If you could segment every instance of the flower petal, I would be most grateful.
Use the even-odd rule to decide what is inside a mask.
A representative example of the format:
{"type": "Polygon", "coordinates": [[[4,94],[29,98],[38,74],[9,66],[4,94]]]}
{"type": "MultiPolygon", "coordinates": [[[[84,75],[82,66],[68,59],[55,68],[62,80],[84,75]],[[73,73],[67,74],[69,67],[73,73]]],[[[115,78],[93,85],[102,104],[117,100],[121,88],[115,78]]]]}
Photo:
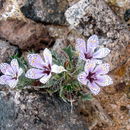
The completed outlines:
{"type": "Polygon", "coordinates": [[[107,75],[105,75],[99,76],[98,74],[97,79],[95,82],[99,85],[102,86],[107,86],[113,84],[113,80],[107,75]]]}
{"type": "Polygon", "coordinates": [[[98,39],[97,35],[93,35],[90,37],[89,38],[87,41],[87,51],[91,53],[95,51],[94,50],[98,47],[99,43],[99,39],[98,39]]]}
{"type": "Polygon", "coordinates": [[[93,71],[96,65],[96,63],[92,61],[88,61],[90,62],[86,62],[84,69],[86,73],[91,72],[93,71]]]}
{"type": "Polygon", "coordinates": [[[86,44],[84,40],[80,38],[79,37],[76,41],[76,46],[75,47],[77,52],[78,50],[79,54],[81,52],[85,53],[87,51],[86,48],[86,44]]]}
{"type": "Polygon", "coordinates": [[[103,58],[107,56],[110,52],[111,51],[107,48],[102,48],[98,50],[93,54],[93,58],[103,58]]]}
{"type": "Polygon", "coordinates": [[[52,65],[52,55],[49,49],[45,48],[43,52],[44,59],[46,63],[52,65]]]}
{"type": "Polygon", "coordinates": [[[88,59],[87,58],[86,63],[89,62],[94,62],[96,64],[101,64],[102,62],[102,60],[92,59],[88,59]]]}
{"type": "Polygon", "coordinates": [[[107,63],[103,63],[105,64],[101,64],[96,67],[94,71],[96,74],[107,74],[109,71],[110,65],[107,63]]]}
{"type": "Polygon", "coordinates": [[[11,66],[15,73],[17,73],[19,69],[19,65],[17,59],[13,59],[11,62],[11,66]]]}
{"type": "Polygon", "coordinates": [[[92,59],[91,60],[97,64],[102,64],[102,60],[92,59]]]}
{"type": "Polygon", "coordinates": [[[18,84],[18,80],[12,79],[13,80],[8,80],[7,83],[11,88],[15,88],[17,85],[18,84]]]}
{"type": "Polygon", "coordinates": [[[8,75],[15,75],[15,73],[10,65],[6,63],[1,63],[0,65],[0,69],[3,74],[8,75]]]}
{"type": "Polygon", "coordinates": [[[48,75],[44,75],[40,80],[41,83],[45,84],[51,77],[51,73],[48,75]]]}
{"type": "Polygon", "coordinates": [[[26,72],[25,77],[32,79],[38,79],[42,77],[43,76],[44,76],[43,70],[35,69],[36,68],[32,68],[30,69],[26,72]]]}
{"type": "Polygon", "coordinates": [[[36,54],[29,54],[27,57],[30,65],[33,67],[42,69],[44,64],[44,62],[41,57],[40,55],[36,54]]]}
{"type": "Polygon", "coordinates": [[[80,38],[79,37],[76,41],[76,47],[75,45],[76,50],[79,55],[79,57],[83,60],[85,60],[85,55],[83,54],[87,51],[86,48],[86,44],[84,40],[80,38]]]}
{"type": "Polygon", "coordinates": [[[79,82],[83,84],[84,85],[86,85],[88,80],[86,79],[87,75],[85,72],[83,72],[79,74],[77,78],[79,82]]]}
{"type": "Polygon", "coordinates": [[[93,83],[95,82],[91,83],[89,81],[88,86],[91,92],[95,95],[97,95],[100,91],[100,87],[95,83],[93,83]]]}
{"type": "Polygon", "coordinates": [[[59,66],[55,64],[52,66],[52,72],[56,73],[60,73],[66,71],[66,70],[63,66],[59,66]]]}
{"type": "Polygon", "coordinates": [[[13,79],[12,78],[12,77],[7,75],[4,75],[0,76],[0,84],[4,85],[7,84],[7,80],[13,79]]]}
{"type": "Polygon", "coordinates": [[[22,72],[23,74],[23,69],[21,68],[19,68],[18,73],[18,77],[21,76],[22,72]]]}

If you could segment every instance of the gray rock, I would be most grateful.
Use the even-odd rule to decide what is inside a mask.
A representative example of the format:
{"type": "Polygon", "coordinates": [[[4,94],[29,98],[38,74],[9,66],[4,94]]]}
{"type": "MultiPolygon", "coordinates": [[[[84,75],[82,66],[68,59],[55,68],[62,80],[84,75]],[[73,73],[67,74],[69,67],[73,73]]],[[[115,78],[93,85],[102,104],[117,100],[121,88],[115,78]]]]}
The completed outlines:
{"type": "Polygon", "coordinates": [[[130,40],[130,34],[126,25],[124,25],[121,21],[113,12],[109,7],[104,1],[104,0],[81,0],[69,8],[67,10],[65,13],[66,19],[72,28],[74,28],[82,35],[86,38],[87,38],[93,34],[97,34],[98,35],[100,39],[104,39],[105,44],[100,45],[103,46],[108,47],[111,51],[111,53],[105,59],[105,61],[109,63],[111,66],[111,70],[119,66],[127,61],[129,55],[127,51],[126,52],[126,48],[128,48],[128,44],[130,40]]]}
{"type": "Polygon", "coordinates": [[[78,114],[76,112],[76,108],[72,114],[71,111],[70,104],[64,102],[56,95],[51,96],[39,90],[39,91],[34,90],[36,91],[31,90],[27,91],[22,91],[17,92],[13,91],[7,94],[10,96],[0,96],[0,129],[3,130],[87,130],[87,128],[86,124],[78,114]],[[5,100],[6,97],[9,100],[5,100]]]}
{"type": "Polygon", "coordinates": [[[21,9],[21,10],[25,16],[35,21],[40,22],[46,23],[49,24],[58,24],[62,25],[65,24],[66,20],[64,14],[64,13],[68,7],[68,3],[67,0],[28,0],[26,4],[27,5],[24,5],[21,9]]]}
{"type": "Polygon", "coordinates": [[[17,111],[15,107],[15,104],[12,100],[8,99],[8,96],[5,97],[0,91],[0,130],[14,130],[14,125],[13,125],[15,118],[16,120],[17,112],[15,111],[17,111]]]}
{"type": "Polygon", "coordinates": [[[10,56],[14,55],[17,50],[17,47],[13,46],[12,46],[7,42],[0,40],[0,63],[5,62],[10,56]]]}

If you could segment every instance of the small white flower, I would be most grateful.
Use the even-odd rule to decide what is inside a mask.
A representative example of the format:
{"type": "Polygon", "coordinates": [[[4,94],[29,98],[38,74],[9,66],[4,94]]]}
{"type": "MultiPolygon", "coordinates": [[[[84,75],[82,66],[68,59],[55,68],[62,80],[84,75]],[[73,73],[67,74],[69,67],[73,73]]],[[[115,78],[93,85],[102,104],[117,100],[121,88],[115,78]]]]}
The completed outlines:
{"type": "Polygon", "coordinates": [[[99,40],[97,36],[96,35],[92,35],[87,41],[87,46],[86,43],[83,39],[80,39],[80,38],[76,40],[76,49],[78,52],[81,59],[85,61],[90,61],[90,60],[95,62],[96,63],[100,64],[101,63],[102,63],[101,59],[107,56],[110,52],[111,51],[107,48],[101,48],[97,50],[95,49],[99,47],[99,40]]]}
{"type": "Polygon", "coordinates": [[[20,77],[23,72],[22,68],[20,68],[18,63],[17,59],[14,59],[12,60],[10,65],[6,63],[2,63],[0,64],[0,68],[1,72],[5,75],[2,75],[0,78],[0,84],[4,85],[8,85],[12,88],[15,88],[18,82],[19,75],[20,77]]]}
{"type": "Polygon", "coordinates": [[[51,78],[52,74],[52,72],[57,73],[57,74],[62,72],[65,71],[66,71],[64,67],[63,66],[59,66],[55,64],[53,66],[52,63],[52,55],[50,51],[48,51],[50,50],[46,48],[43,52],[44,60],[42,59],[40,55],[36,54],[30,54],[27,56],[29,63],[32,67],[35,67],[30,69],[29,69],[26,74],[25,76],[28,78],[33,79],[40,79],[40,82],[44,84],[51,78]]]}
{"type": "Polygon", "coordinates": [[[100,87],[98,86],[102,86],[101,87],[110,85],[114,82],[112,80],[107,74],[109,71],[109,64],[106,63],[95,66],[97,65],[93,62],[86,62],[84,69],[84,72],[80,73],[78,76],[78,81],[82,83],[83,85],[87,85],[91,92],[96,95],[100,92],[100,87]]]}

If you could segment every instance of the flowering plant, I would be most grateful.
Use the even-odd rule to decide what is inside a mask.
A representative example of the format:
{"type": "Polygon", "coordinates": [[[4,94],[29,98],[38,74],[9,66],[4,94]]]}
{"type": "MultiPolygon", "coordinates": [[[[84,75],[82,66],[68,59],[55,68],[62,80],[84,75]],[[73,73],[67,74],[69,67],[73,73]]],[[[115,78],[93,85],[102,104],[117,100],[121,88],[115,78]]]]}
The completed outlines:
{"type": "Polygon", "coordinates": [[[65,101],[68,101],[72,103],[72,102],[77,100],[80,98],[87,100],[91,99],[91,93],[95,95],[97,95],[100,91],[102,86],[107,86],[113,83],[112,79],[106,74],[109,72],[109,64],[103,62],[102,58],[106,57],[110,52],[111,51],[107,48],[99,48],[99,41],[97,36],[96,35],[92,35],[87,41],[87,45],[83,39],[77,39],[76,42],[76,51],[70,46],[67,47],[63,49],[61,54],[56,53],[55,51],[50,51],[48,48],[44,49],[43,54],[42,56],[38,54],[32,53],[27,56],[28,61],[29,65],[28,66],[27,62],[22,58],[17,57],[19,56],[14,56],[12,60],[10,65],[6,63],[1,63],[0,65],[0,69],[3,74],[5,74],[0,77],[0,84],[4,85],[8,85],[12,88],[19,87],[23,87],[29,85],[36,86],[40,88],[42,88],[48,92],[51,93],[59,92],[60,97],[65,101]],[[29,66],[32,68],[28,69],[29,66]],[[76,55],[78,54],[79,56],[76,55]]]}

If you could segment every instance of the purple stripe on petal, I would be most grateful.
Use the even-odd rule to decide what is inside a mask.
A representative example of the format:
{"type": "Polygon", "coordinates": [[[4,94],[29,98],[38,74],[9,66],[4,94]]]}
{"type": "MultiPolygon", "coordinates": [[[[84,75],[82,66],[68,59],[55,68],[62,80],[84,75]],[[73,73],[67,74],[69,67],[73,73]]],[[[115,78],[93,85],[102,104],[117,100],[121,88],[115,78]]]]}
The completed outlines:
{"type": "Polygon", "coordinates": [[[32,68],[28,70],[25,75],[27,78],[34,79],[38,79],[42,77],[43,75],[44,77],[44,75],[43,71],[45,70],[34,69],[36,68],[32,68]]]}

